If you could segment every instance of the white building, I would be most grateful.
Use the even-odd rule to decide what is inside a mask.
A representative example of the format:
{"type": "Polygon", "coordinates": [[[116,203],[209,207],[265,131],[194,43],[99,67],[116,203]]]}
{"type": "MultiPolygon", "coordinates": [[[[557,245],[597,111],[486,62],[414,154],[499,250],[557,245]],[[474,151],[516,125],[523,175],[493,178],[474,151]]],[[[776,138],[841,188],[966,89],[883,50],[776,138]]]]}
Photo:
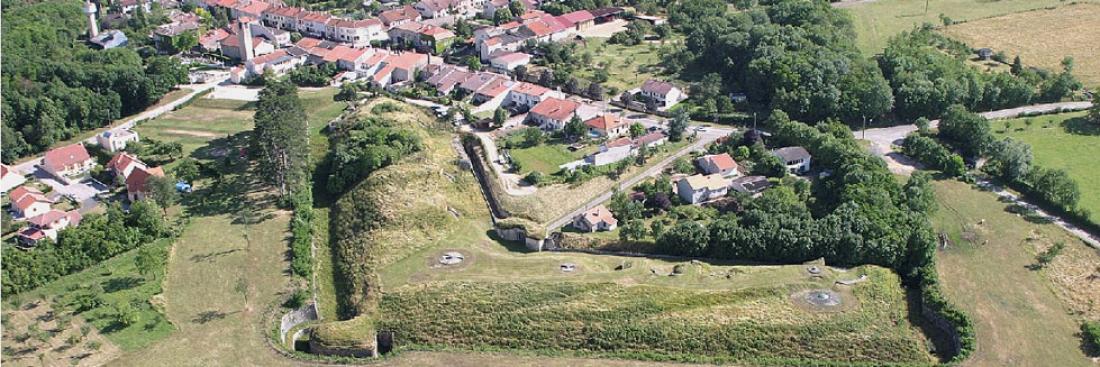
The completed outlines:
{"type": "Polygon", "coordinates": [[[709,175],[698,175],[698,174],[681,179],[677,183],[676,188],[678,196],[685,202],[694,204],[698,204],[725,196],[727,194],[731,181],[719,174],[709,175]]]}
{"type": "Polygon", "coordinates": [[[11,167],[6,165],[0,164],[0,192],[7,192],[23,184],[26,180],[24,176],[19,172],[18,172],[11,167]]]}
{"type": "Polygon", "coordinates": [[[796,146],[797,147],[787,147],[774,150],[773,153],[781,159],[787,167],[789,172],[793,174],[803,174],[811,170],[811,156],[805,148],[796,146]]]}
{"type": "Polygon", "coordinates": [[[574,218],[573,226],[579,230],[588,232],[605,231],[611,231],[617,228],[617,220],[609,210],[601,204],[586,211],[574,218]]]}
{"type": "Polygon", "coordinates": [[[133,131],[124,129],[120,129],[116,130],[109,130],[97,135],[96,138],[97,142],[101,147],[109,152],[116,152],[125,149],[129,142],[135,142],[139,141],[139,137],[137,133],[133,131]]]}
{"type": "Polygon", "coordinates": [[[674,105],[688,97],[676,86],[669,82],[650,79],[645,81],[639,93],[646,98],[654,101],[659,109],[663,110],[674,105]]]}

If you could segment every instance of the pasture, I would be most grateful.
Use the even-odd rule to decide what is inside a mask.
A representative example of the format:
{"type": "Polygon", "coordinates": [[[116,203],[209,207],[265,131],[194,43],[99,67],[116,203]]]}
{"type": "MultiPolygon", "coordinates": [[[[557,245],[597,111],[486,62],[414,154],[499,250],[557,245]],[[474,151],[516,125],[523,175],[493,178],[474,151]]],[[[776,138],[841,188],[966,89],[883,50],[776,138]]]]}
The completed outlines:
{"type": "MultiPolygon", "coordinates": [[[[881,52],[885,47],[890,37],[911,29],[924,23],[928,23],[938,26],[943,25],[940,13],[956,22],[963,21],[970,21],[1038,9],[1066,5],[1066,1],[1058,0],[940,0],[933,1],[919,0],[880,0],[849,6],[845,8],[852,16],[857,34],[857,45],[864,54],[871,55],[881,52]]],[[[1096,0],[1080,0],[1088,2],[1096,2],[1096,0]]],[[[1008,35],[996,35],[1002,37],[1012,37],[1008,35]]],[[[1030,30],[1031,26],[1020,29],[1030,30]]]]}
{"type": "Polygon", "coordinates": [[[948,235],[952,243],[937,254],[941,283],[948,299],[968,313],[975,323],[978,348],[964,365],[976,366],[1033,365],[1068,366],[1092,366],[1081,350],[1076,315],[1085,315],[1093,319],[1099,315],[1089,302],[1100,296],[1100,284],[1088,280],[1100,258],[1100,254],[1053,224],[1035,224],[1006,211],[1007,204],[999,202],[995,194],[979,191],[959,181],[937,181],[935,187],[940,208],[933,219],[935,231],[948,235]],[[1065,249],[1046,269],[1032,270],[1037,253],[1059,242],[1065,243],[1065,249]]]}
{"type": "Polygon", "coordinates": [[[1090,125],[1082,119],[1086,112],[1053,115],[1049,115],[992,122],[993,129],[997,136],[1008,136],[1031,145],[1034,162],[1046,168],[1064,169],[1079,186],[1081,193],[1080,206],[1091,210],[1091,221],[1100,223],[1100,179],[1100,166],[1084,157],[1100,157],[1100,129],[1090,125]],[[1006,121],[1010,126],[1009,131],[1004,130],[1006,121]],[[1027,125],[1027,120],[1032,120],[1031,124],[1027,125]]]}
{"type": "Polygon", "coordinates": [[[1093,88],[1100,87],[1100,41],[1100,26],[1100,3],[1080,3],[1049,9],[1043,9],[972,21],[943,28],[943,33],[967,43],[972,47],[989,47],[996,51],[1004,51],[1011,58],[1018,54],[1024,64],[1056,71],[1062,70],[1061,62],[1065,56],[1073,57],[1075,62],[1074,73],[1082,83],[1093,88]]]}
{"type": "Polygon", "coordinates": [[[644,42],[640,44],[631,46],[609,43],[607,38],[590,38],[581,43],[574,54],[581,56],[582,60],[586,57],[592,61],[578,69],[576,75],[580,78],[592,81],[597,68],[606,67],[608,72],[608,81],[604,83],[605,93],[611,88],[615,88],[620,92],[639,87],[648,79],[655,78],[662,71],[659,51],[661,44],[644,42]]]}

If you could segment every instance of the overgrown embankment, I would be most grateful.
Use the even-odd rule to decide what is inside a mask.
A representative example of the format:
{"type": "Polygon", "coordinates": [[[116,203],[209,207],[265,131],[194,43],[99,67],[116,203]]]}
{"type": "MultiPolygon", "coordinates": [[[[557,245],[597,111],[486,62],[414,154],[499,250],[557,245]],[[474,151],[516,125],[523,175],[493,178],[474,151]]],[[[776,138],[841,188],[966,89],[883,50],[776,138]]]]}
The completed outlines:
{"type": "Polygon", "coordinates": [[[473,178],[455,164],[458,157],[452,146],[450,128],[417,108],[387,100],[374,100],[362,107],[348,119],[375,119],[390,127],[402,129],[419,138],[421,145],[418,151],[392,161],[390,165],[372,170],[361,182],[353,185],[334,205],[331,216],[331,245],[335,262],[340,317],[345,320],[322,325],[315,329],[311,342],[314,349],[333,354],[362,356],[375,354],[375,322],[382,285],[375,271],[444,238],[457,228],[461,217],[484,209],[473,178]]]}

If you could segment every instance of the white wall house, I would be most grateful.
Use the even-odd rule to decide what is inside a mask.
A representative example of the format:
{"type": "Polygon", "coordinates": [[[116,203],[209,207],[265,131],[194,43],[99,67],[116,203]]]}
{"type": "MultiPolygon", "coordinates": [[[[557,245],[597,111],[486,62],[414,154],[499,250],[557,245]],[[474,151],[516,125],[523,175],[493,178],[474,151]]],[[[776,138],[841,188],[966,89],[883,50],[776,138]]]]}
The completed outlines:
{"type": "Polygon", "coordinates": [[[678,196],[684,201],[694,204],[698,204],[725,196],[729,190],[730,181],[718,174],[705,176],[696,174],[682,179],[677,182],[676,188],[678,196]]]}
{"type": "Polygon", "coordinates": [[[116,130],[109,130],[97,135],[96,138],[97,142],[101,147],[109,152],[116,152],[122,150],[124,150],[129,142],[135,142],[139,141],[139,137],[137,133],[131,130],[120,129],[116,130]]]}
{"type": "Polygon", "coordinates": [[[640,94],[645,97],[656,102],[658,109],[666,109],[686,99],[686,95],[676,86],[669,82],[650,79],[645,82],[640,90],[640,94]]]}
{"type": "Polygon", "coordinates": [[[781,159],[787,167],[789,172],[793,174],[803,174],[810,171],[811,167],[811,156],[805,148],[795,146],[797,147],[785,147],[773,151],[773,153],[781,159]]]}

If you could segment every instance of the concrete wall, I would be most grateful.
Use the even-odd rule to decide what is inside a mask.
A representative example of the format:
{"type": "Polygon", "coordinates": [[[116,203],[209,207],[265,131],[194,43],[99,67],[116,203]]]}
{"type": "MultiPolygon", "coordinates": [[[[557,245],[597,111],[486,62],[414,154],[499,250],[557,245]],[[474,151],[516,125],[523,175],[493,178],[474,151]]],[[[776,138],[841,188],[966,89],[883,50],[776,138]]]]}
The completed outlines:
{"type": "Polygon", "coordinates": [[[280,338],[284,344],[291,344],[294,342],[287,339],[287,332],[298,325],[306,322],[320,320],[316,308],[316,304],[311,303],[298,309],[288,312],[282,316],[280,324],[280,338]]]}

